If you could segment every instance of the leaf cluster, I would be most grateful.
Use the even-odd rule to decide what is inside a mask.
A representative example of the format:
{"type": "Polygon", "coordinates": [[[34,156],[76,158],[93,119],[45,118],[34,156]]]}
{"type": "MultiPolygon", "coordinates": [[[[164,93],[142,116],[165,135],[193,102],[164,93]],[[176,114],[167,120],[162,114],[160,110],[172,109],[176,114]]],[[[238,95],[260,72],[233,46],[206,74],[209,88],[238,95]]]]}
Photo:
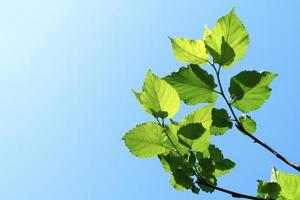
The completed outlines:
{"type": "MultiPolygon", "coordinates": [[[[249,37],[245,27],[232,9],[228,14],[220,18],[211,31],[206,25],[202,39],[197,40],[185,38],[170,38],[174,54],[178,61],[186,63],[186,65],[164,77],[160,78],[150,70],[147,73],[141,92],[133,91],[145,112],[153,116],[154,120],[140,124],[126,133],[123,139],[126,145],[132,154],[141,158],[158,157],[163,167],[170,175],[170,184],[179,191],[190,190],[195,193],[202,191],[212,193],[217,187],[218,178],[230,172],[236,165],[232,160],[225,158],[221,150],[211,143],[211,137],[223,135],[233,127],[233,122],[243,133],[254,134],[256,130],[256,123],[249,114],[249,112],[259,109],[271,95],[270,83],[278,75],[267,71],[260,72],[253,70],[243,71],[232,77],[228,89],[230,98],[228,101],[220,79],[221,70],[228,70],[245,56],[249,42],[249,37]],[[180,108],[181,100],[187,105],[207,104],[189,113],[183,119],[176,121],[173,118],[180,108]],[[214,106],[219,96],[226,101],[228,108],[218,108],[214,106]],[[210,66],[215,74],[211,74],[203,66],[210,66]],[[239,118],[233,110],[235,107],[240,113],[239,118]]],[[[300,199],[300,176],[290,175],[273,169],[271,182],[258,180],[257,198],[266,199],[284,199],[293,200],[300,199]]]]}

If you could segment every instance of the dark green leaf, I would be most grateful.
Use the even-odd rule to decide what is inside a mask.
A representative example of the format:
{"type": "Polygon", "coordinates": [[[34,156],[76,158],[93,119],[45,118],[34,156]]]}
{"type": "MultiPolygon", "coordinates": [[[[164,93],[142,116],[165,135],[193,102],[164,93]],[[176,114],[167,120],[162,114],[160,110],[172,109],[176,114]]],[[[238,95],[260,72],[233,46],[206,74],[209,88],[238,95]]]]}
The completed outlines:
{"type": "Polygon", "coordinates": [[[199,188],[195,185],[193,185],[191,189],[192,192],[196,194],[199,194],[200,190],[200,188],[199,188]]]}
{"type": "Polygon", "coordinates": [[[226,110],[224,109],[219,109],[213,108],[212,111],[212,125],[210,130],[212,135],[221,135],[225,133],[228,130],[232,128],[232,123],[230,120],[230,118],[226,110]]]}
{"type": "MultiPolygon", "coordinates": [[[[207,183],[208,182],[210,185],[215,186],[217,185],[217,181],[216,176],[215,178],[212,174],[210,177],[206,177],[205,179],[207,183]]],[[[214,190],[212,187],[207,186],[203,184],[200,184],[200,187],[203,191],[211,193],[215,191],[214,190]]]]}
{"type": "Polygon", "coordinates": [[[173,175],[175,182],[180,185],[184,188],[187,189],[191,189],[193,185],[193,179],[186,174],[182,169],[178,169],[174,171],[172,175],[173,175]]]}
{"type": "Polygon", "coordinates": [[[191,176],[194,174],[191,165],[188,163],[180,156],[175,152],[171,152],[165,155],[159,155],[159,158],[164,168],[167,172],[174,172],[178,169],[180,169],[184,171],[187,175],[191,176]]]}
{"type": "Polygon", "coordinates": [[[279,184],[275,182],[269,182],[269,183],[265,181],[259,180],[258,181],[257,196],[261,198],[265,198],[266,199],[271,198],[276,199],[278,198],[280,194],[281,188],[279,184]]]}

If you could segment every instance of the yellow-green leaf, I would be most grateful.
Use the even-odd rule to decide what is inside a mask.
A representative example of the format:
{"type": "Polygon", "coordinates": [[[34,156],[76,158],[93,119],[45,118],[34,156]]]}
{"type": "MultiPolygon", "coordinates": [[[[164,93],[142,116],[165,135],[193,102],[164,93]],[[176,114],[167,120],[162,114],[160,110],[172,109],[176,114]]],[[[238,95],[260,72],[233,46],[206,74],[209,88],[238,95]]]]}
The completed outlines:
{"type": "MultiPolygon", "coordinates": [[[[234,7],[227,15],[220,18],[214,27],[211,34],[207,38],[206,36],[205,42],[206,46],[215,51],[218,55],[222,55],[222,37],[224,40],[233,50],[235,54],[233,62],[227,62],[223,67],[227,69],[234,64],[244,57],[245,53],[246,53],[249,42],[249,37],[246,29],[243,24],[240,20],[235,13],[234,7]]],[[[229,53],[227,50],[225,52],[229,53]]],[[[213,59],[218,62],[218,60],[213,59]]],[[[229,52],[231,54],[233,53],[229,52]]]]}
{"type": "Polygon", "coordinates": [[[271,181],[278,183],[280,185],[281,189],[280,195],[289,200],[299,200],[300,198],[300,176],[298,175],[292,174],[288,174],[280,171],[274,168],[272,170],[272,177],[271,181]]]}
{"type": "Polygon", "coordinates": [[[178,111],[180,107],[180,99],[175,89],[164,80],[160,79],[149,70],[147,74],[145,79],[142,93],[133,92],[142,105],[144,107],[145,111],[156,117],[166,118],[164,117],[172,118],[178,111]]]}
{"type": "Polygon", "coordinates": [[[174,54],[178,61],[184,62],[188,63],[201,65],[207,63],[208,59],[208,55],[206,51],[205,45],[203,40],[192,40],[185,38],[176,38],[174,39],[170,38],[171,40],[173,50],[174,54]]]}
{"type": "Polygon", "coordinates": [[[172,150],[169,143],[167,136],[163,133],[163,130],[161,126],[157,124],[150,122],[148,122],[137,126],[133,129],[126,133],[126,135],[122,138],[124,141],[126,145],[132,154],[138,157],[144,158],[156,156],[160,154],[168,152],[170,150],[172,150]]]}

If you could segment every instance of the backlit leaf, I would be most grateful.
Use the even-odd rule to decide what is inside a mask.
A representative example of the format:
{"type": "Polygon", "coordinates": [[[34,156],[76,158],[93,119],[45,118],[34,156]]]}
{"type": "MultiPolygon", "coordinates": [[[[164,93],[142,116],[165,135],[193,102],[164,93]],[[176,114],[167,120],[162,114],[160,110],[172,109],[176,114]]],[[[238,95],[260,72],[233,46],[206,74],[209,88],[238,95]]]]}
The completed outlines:
{"type": "Polygon", "coordinates": [[[170,38],[171,40],[173,50],[174,54],[178,61],[184,62],[192,64],[196,64],[201,65],[207,63],[208,59],[208,55],[206,51],[205,45],[203,40],[192,40],[185,38],[176,38],[174,39],[170,38]]]}
{"type": "Polygon", "coordinates": [[[265,101],[269,98],[271,91],[269,85],[272,81],[277,75],[270,72],[245,71],[244,71],[231,78],[229,91],[232,99],[232,105],[238,109],[243,112],[249,112],[257,109],[261,107],[265,101]]]}
{"type": "MultiPolygon", "coordinates": [[[[233,62],[228,62],[222,67],[228,68],[237,62],[242,58],[243,58],[247,50],[249,42],[249,37],[247,31],[242,23],[235,13],[235,9],[232,9],[230,13],[225,16],[220,18],[213,29],[211,34],[205,39],[205,43],[208,48],[214,51],[219,55],[222,55],[222,44],[224,45],[222,41],[224,37],[224,40],[230,48],[232,48],[235,54],[233,62]]],[[[229,48],[228,52],[225,50],[226,54],[230,55],[233,53],[229,48]]],[[[230,58],[231,56],[224,56],[230,58]]],[[[216,61],[220,61],[217,59],[216,61]]],[[[224,48],[223,53],[224,55],[224,48]]],[[[215,57],[214,60],[215,61],[215,57]]]]}
{"type": "Polygon", "coordinates": [[[300,176],[293,174],[288,174],[280,171],[274,168],[272,170],[272,177],[271,181],[274,182],[278,183],[280,185],[281,189],[280,195],[289,200],[296,200],[300,199],[300,176]]]}
{"type": "Polygon", "coordinates": [[[133,129],[126,133],[126,135],[122,138],[132,154],[138,157],[144,158],[156,156],[162,153],[168,152],[171,148],[168,142],[168,138],[164,135],[163,130],[160,125],[150,122],[149,122],[137,126],[133,129]]]}
{"type": "Polygon", "coordinates": [[[179,95],[181,100],[182,100],[188,105],[194,105],[200,103],[214,103],[217,98],[217,94],[213,91],[216,87],[213,76],[209,74],[198,66],[196,65],[188,65],[190,66],[180,68],[179,71],[173,73],[165,77],[164,79],[175,88],[179,95]]]}
{"type": "Polygon", "coordinates": [[[164,117],[172,118],[176,114],[179,109],[180,105],[180,100],[178,95],[175,89],[164,80],[161,79],[156,76],[149,70],[147,74],[145,79],[142,93],[140,93],[133,91],[135,95],[142,105],[144,107],[145,111],[156,117],[166,118],[164,117]]]}

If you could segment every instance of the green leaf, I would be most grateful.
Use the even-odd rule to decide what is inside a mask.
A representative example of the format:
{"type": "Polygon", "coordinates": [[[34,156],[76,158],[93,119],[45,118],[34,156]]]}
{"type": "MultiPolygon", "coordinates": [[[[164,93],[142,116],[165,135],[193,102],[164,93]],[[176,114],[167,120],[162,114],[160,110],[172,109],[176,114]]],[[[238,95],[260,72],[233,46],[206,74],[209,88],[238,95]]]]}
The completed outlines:
{"type": "Polygon", "coordinates": [[[191,189],[192,192],[196,194],[199,194],[200,190],[200,188],[199,188],[195,185],[193,185],[191,189]]]}
{"type": "Polygon", "coordinates": [[[204,129],[205,127],[205,131],[201,136],[201,137],[195,140],[193,145],[192,146],[192,150],[194,151],[201,152],[205,151],[209,147],[210,141],[210,129],[212,121],[211,117],[211,113],[213,106],[214,105],[209,105],[202,108],[200,108],[191,113],[187,116],[180,122],[180,126],[184,126],[193,123],[201,123],[204,129]]]}
{"type": "Polygon", "coordinates": [[[204,162],[212,162],[212,163],[214,167],[213,175],[217,178],[228,173],[235,167],[235,163],[232,161],[228,159],[224,159],[224,157],[221,150],[214,145],[210,145],[207,151],[202,153],[197,153],[197,158],[199,162],[199,163],[204,162]]]}
{"type": "Polygon", "coordinates": [[[214,77],[196,65],[188,65],[190,66],[180,68],[179,71],[173,73],[165,77],[164,79],[175,88],[179,95],[181,100],[182,100],[188,105],[194,105],[200,103],[214,103],[217,98],[217,94],[213,91],[217,86],[214,81],[214,77]]]}
{"type": "Polygon", "coordinates": [[[201,123],[203,127],[207,130],[209,130],[211,126],[212,122],[212,114],[213,104],[210,104],[201,108],[199,108],[187,115],[180,123],[180,125],[186,125],[192,123],[201,123]]]}
{"type": "Polygon", "coordinates": [[[231,172],[231,170],[235,167],[235,163],[229,159],[225,159],[219,162],[215,163],[216,168],[214,174],[215,177],[219,177],[231,172]]]}
{"type": "Polygon", "coordinates": [[[204,26],[203,39],[204,40],[208,38],[209,36],[209,34],[210,36],[212,32],[206,24],[204,26]]]}
{"type": "MultiPolygon", "coordinates": [[[[213,29],[211,34],[205,40],[206,47],[214,51],[219,55],[222,55],[222,45],[224,45],[222,41],[224,36],[225,46],[223,46],[223,55],[224,53],[224,49],[227,49],[228,46],[232,48],[235,54],[234,60],[232,63],[228,62],[223,67],[227,69],[231,66],[236,63],[242,58],[243,58],[247,50],[249,42],[249,37],[247,31],[242,23],[235,13],[235,9],[233,8],[230,13],[225,16],[220,18],[213,29]]],[[[227,56],[223,56],[226,58],[230,58],[232,54],[232,50],[229,49],[225,51],[227,56]]],[[[218,59],[216,61],[220,61],[218,59]]],[[[224,59],[227,60],[231,59],[224,59]]]]}
{"type": "Polygon", "coordinates": [[[179,142],[178,134],[177,133],[180,128],[181,127],[177,124],[170,124],[167,129],[167,132],[174,145],[176,146],[176,149],[173,148],[172,144],[168,140],[170,146],[176,151],[177,150],[183,155],[188,155],[189,153],[188,149],[179,142]]]}
{"type": "Polygon", "coordinates": [[[244,71],[231,78],[229,91],[232,99],[232,105],[238,109],[243,112],[249,112],[257,109],[261,107],[265,101],[269,98],[271,91],[269,85],[272,81],[277,75],[270,72],[245,71],[244,71]]]}
{"type": "Polygon", "coordinates": [[[281,195],[283,199],[293,200],[297,200],[300,199],[300,176],[292,174],[288,174],[280,171],[274,168],[272,170],[272,177],[271,181],[274,182],[278,183],[280,185],[281,189],[280,195],[281,195]]]}
{"type": "Polygon", "coordinates": [[[193,179],[187,175],[186,175],[184,171],[180,169],[178,169],[172,174],[176,183],[182,187],[186,189],[191,189],[193,185],[193,179]]]}
{"type": "Polygon", "coordinates": [[[181,127],[178,131],[179,142],[189,148],[194,151],[203,151],[203,142],[206,142],[207,138],[205,135],[204,138],[201,138],[201,137],[205,131],[205,129],[202,125],[201,123],[192,123],[181,127]]]}
{"type": "Polygon", "coordinates": [[[185,188],[179,184],[175,181],[174,176],[171,176],[171,178],[169,182],[174,188],[175,189],[178,191],[184,191],[187,189],[185,188]]]}
{"type": "MultiPolygon", "coordinates": [[[[205,179],[210,185],[217,186],[217,181],[216,176],[215,178],[212,174],[210,177],[206,177],[206,179],[205,179]]],[[[214,189],[203,184],[200,184],[200,188],[205,192],[209,192],[210,193],[214,192],[215,189],[214,189]]]]}
{"type": "Polygon", "coordinates": [[[226,110],[224,109],[219,109],[213,108],[212,111],[212,125],[210,130],[212,135],[220,135],[224,134],[227,130],[231,129],[233,124],[232,123],[230,120],[230,118],[226,110]]]}
{"type": "Polygon", "coordinates": [[[246,115],[242,116],[239,119],[240,122],[243,127],[248,133],[253,134],[256,130],[256,123],[250,116],[246,115]]]}
{"type": "Polygon", "coordinates": [[[192,40],[185,38],[176,38],[174,39],[170,38],[172,45],[173,51],[178,61],[201,65],[207,63],[208,59],[208,55],[206,51],[205,45],[203,40],[192,40]]]}
{"type": "Polygon", "coordinates": [[[160,154],[168,152],[171,148],[167,138],[163,132],[163,129],[157,124],[150,122],[148,122],[137,126],[133,129],[126,133],[126,135],[122,138],[132,154],[138,157],[144,158],[156,156],[160,154]]]}
{"type": "Polygon", "coordinates": [[[257,197],[263,198],[266,199],[273,198],[271,199],[276,199],[278,198],[280,194],[281,188],[279,184],[275,182],[267,182],[262,180],[258,180],[257,197]]]}
{"type": "Polygon", "coordinates": [[[215,167],[212,159],[208,158],[203,158],[199,163],[199,168],[202,176],[206,178],[212,176],[215,170],[215,167]]]}
{"type": "Polygon", "coordinates": [[[184,171],[186,175],[192,176],[193,174],[193,170],[190,164],[188,163],[180,156],[175,152],[169,152],[169,153],[164,155],[162,154],[158,156],[165,170],[170,173],[174,172],[178,169],[180,169],[184,171]]]}
{"type": "Polygon", "coordinates": [[[183,173],[185,178],[183,179],[186,179],[186,175],[188,177],[194,175],[193,170],[190,164],[188,163],[180,156],[175,152],[169,152],[168,154],[162,155],[162,154],[158,156],[160,160],[161,163],[166,171],[172,174],[170,181],[170,183],[175,189],[179,191],[183,191],[190,188],[185,187],[187,186],[186,185],[180,182],[180,178],[178,181],[178,176],[175,180],[174,174],[175,172],[175,176],[178,172],[178,170],[183,173]]]}
{"type": "Polygon", "coordinates": [[[210,145],[209,148],[210,157],[213,161],[215,166],[214,176],[217,177],[219,177],[228,173],[235,167],[235,163],[229,159],[224,159],[224,157],[221,150],[214,145],[210,145]]]}
{"type": "Polygon", "coordinates": [[[135,95],[142,105],[144,107],[145,111],[156,117],[166,118],[165,117],[171,118],[178,112],[180,105],[180,100],[178,95],[175,89],[165,81],[161,79],[156,76],[149,70],[147,74],[145,79],[142,93],[138,93],[133,91],[135,95]]]}
{"type": "Polygon", "coordinates": [[[220,52],[214,51],[216,50],[210,47],[211,46],[206,46],[206,47],[208,51],[211,55],[213,58],[213,62],[223,66],[229,65],[234,61],[235,53],[234,51],[228,43],[226,42],[224,37],[222,37],[221,51],[220,52]]]}

